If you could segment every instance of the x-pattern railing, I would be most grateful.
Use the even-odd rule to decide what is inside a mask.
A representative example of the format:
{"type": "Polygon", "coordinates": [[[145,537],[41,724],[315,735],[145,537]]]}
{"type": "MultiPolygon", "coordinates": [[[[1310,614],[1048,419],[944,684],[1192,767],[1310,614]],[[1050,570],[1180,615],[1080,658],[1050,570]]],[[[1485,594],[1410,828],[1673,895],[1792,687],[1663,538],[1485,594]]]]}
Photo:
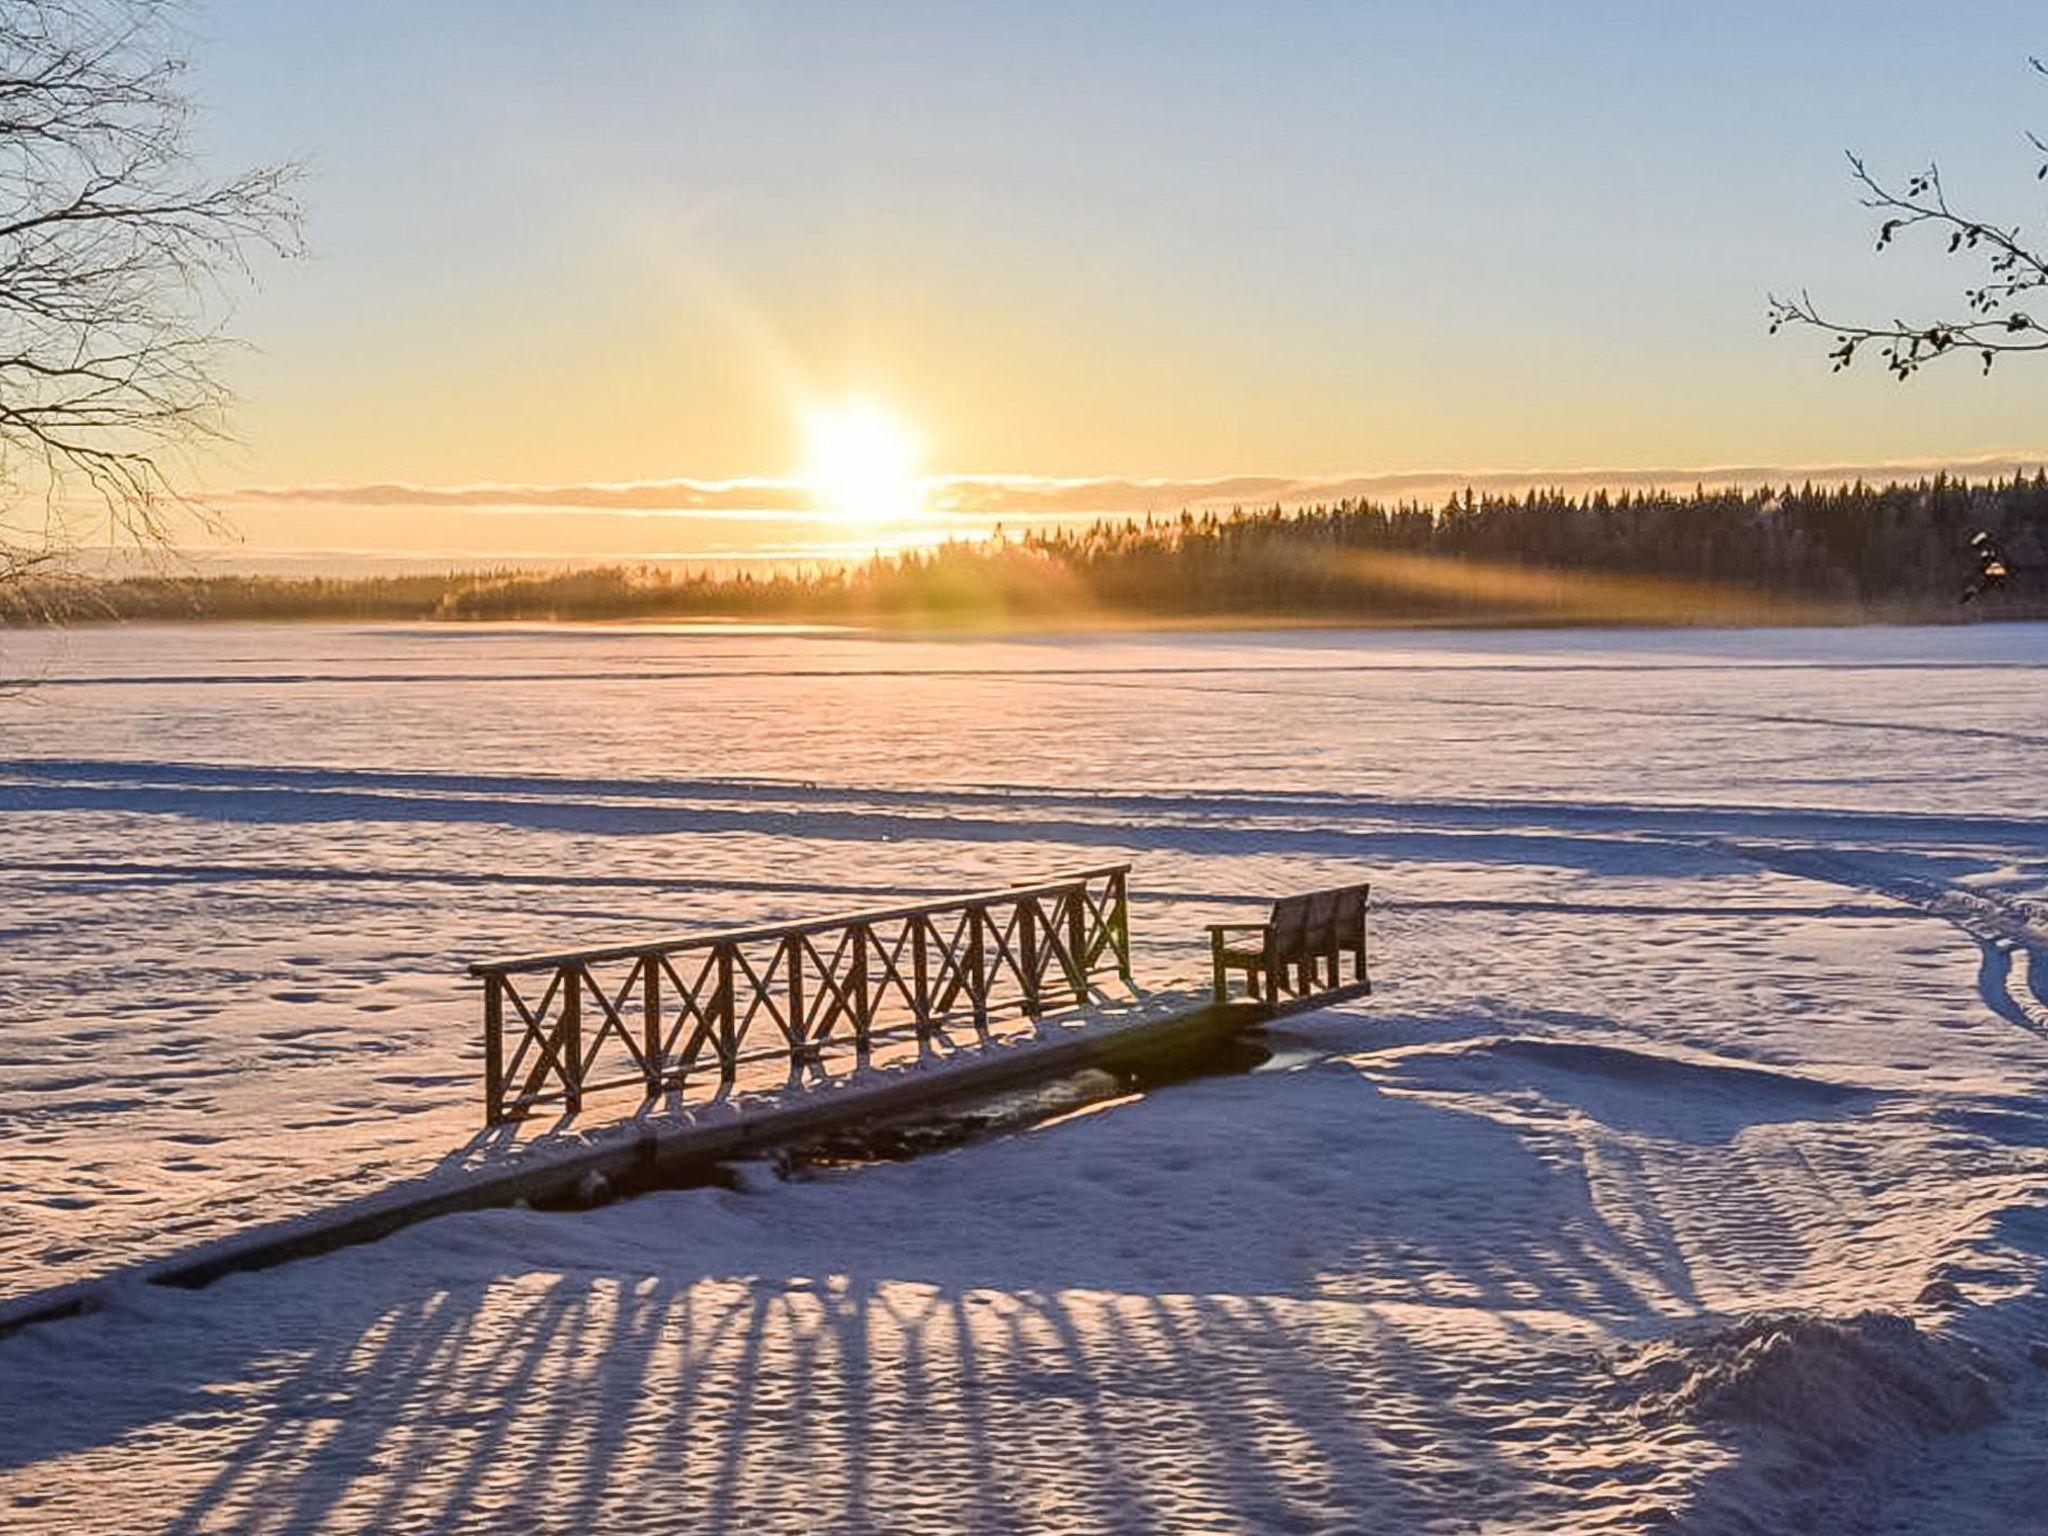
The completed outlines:
{"type": "Polygon", "coordinates": [[[586,1093],[636,1084],[651,1098],[712,1067],[730,1084],[743,1064],[786,1056],[794,1071],[821,1060],[828,1046],[846,1046],[862,1060],[876,1040],[912,1034],[922,1041],[970,1018],[979,1034],[993,1014],[1013,1009],[1035,1017],[1053,1000],[1088,1003],[1091,978],[1109,970],[1130,982],[1127,864],[1064,874],[1037,884],[881,910],[615,947],[472,964],[484,987],[487,1121],[496,1124],[554,1102],[577,1112],[586,1093]],[[749,1043],[764,1031],[774,1038],[767,1046],[749,1043]]]}

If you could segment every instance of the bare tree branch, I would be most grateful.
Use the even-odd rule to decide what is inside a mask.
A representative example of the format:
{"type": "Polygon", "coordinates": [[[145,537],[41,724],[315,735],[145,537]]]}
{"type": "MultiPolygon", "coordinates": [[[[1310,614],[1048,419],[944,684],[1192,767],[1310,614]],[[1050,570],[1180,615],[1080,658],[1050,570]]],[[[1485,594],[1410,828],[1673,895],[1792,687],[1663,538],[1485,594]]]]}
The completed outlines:
{"type": "MultiPolygon", "coordinates": [[[[1964,289],[1958,316],[1921,321],[1847,322],[1821,311],[1805,289],[1789,299],[1772,294],[1767,304],[1771,332],[1789,325],[1831,332],[1835,343],[1827,355],[1838,372],[1850,366],[1863,348],[1876,345],[1888,370],[1902,382],[1939,357],[1973,353],[1986,373],[2003,354],[2048,351],[2048,325],[2022,306],[2028,296],[2048,288],[2048,256],[2015,225],[2008,225],[1957,209],[1950,203],[1938,167],[1931,165],[1895,187],[1879,180],[1858,156],[1848,156],[1854,179],[1863,188],[1862,204],[1882,215],[1875,244],[1880,251],[1891,248],[1900,236],[1924,229],[1946,238],[1945,253],[1983,262],[1983,280],[1964,289]]],[[[2030,132],[2026,138],[2043,157],[2036,180],[2048,178],[2048,142],[2030,132]]],[[[2048,74],[2048,67],[2039,57],[2030,61],[2037,72],[2048,74]]]]}
{"type": "Polygon", "coordinates": [[[247,276],[252,253],[300,253],[296,165],[261,167],[215,181],[195,167],[188,140],[192,106],[179,87],[184,66],[172,0],[0,0],[0,590],[18,586],[30,570],[46,571],[74,531],[66,512],[81,491],[97,506],[109,543],[162,540],[173,508],[188,506],[164,469],[167,454],[224,435],[230,397],[217,368],[231,341],[221,323],[231,281],[247,276]]]}

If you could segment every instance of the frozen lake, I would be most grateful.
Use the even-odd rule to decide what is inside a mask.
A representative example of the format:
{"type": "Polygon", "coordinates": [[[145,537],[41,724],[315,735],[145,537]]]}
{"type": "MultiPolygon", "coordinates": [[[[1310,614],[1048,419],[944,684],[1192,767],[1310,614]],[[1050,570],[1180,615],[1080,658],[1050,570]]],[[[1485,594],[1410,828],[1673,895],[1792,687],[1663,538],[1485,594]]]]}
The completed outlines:
{"type": "Polygon", "coordinates": [[[2038,1517],[2048,1211],[2048,631],[2036,626],[1759,632],[1307,633],[934,640],[720,630],[244,626],[1,634],[0,808],[0,1295],[18,1295],[371,1189],[460,1153],[479,1123],[477,1005],[459,970],[472,955],[814,913],[1130,858],[1141,980],[1194,973],[1201,926],[1290,888],[1373,879],[1377,996],[1290,1027],[1289,1069],[1197,1083],[1006,1141],[811,1181],[660,1195],[577,1216],[505,1211],[433,1222],[383,1243],[186,1293],[154,1293],[0,1342],[0,1524],[12,1529],[496,1529],[526,1510],[544,1528],[1251,1530],[1630,1529],[2013,1530],[2038,1517]],[[1828,1320],[1752,1339],[1757,1317],[1796,1306],[1828,1320]]]}

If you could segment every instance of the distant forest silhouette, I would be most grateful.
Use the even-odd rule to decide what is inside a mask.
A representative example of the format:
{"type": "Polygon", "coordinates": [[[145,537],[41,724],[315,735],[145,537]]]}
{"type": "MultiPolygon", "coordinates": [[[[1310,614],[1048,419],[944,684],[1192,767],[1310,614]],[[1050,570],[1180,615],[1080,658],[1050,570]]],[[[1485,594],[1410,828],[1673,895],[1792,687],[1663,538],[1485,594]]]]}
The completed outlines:
{"type": "Polygon", "coordinates": [[[1916,619],[2048,613],[2038,594],[1995,593],[1974,611],[1958,603],[1979,573],[1970,538],[1988,529],[2017,560],[2038,561],[2048,540],[2048,474],[1981,483],[1940,476],[1904,484],[1769,489],[1460,495],[1439,506],[1364,502],[1127,520],[879,556],[855,564],[760,573],[617,566],[546,572],[519,569],[343,578],[145,575],[19,595],[16,617],[59,610],[75,618],[476,620],[709,618],[971,625],[1042,622],[1683,623],[1916,619]]]}

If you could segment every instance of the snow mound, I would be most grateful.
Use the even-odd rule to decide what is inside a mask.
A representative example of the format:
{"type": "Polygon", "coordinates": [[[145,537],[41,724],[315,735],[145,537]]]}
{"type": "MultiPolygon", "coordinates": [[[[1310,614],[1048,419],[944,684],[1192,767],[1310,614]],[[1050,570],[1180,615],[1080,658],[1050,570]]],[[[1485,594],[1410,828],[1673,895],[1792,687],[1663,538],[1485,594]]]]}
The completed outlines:
{"type": "Polygon", "coordinates": [[[1722,1328],[1695,1330],[1646,1346],[1614,1366],[1633,1416],[1647,1426],[1755,1427],[1783,1434],[1790,1449],[1820,1460],[1849,1460],[1882,1452],[1918,1437],[1982,1427],[1998,1415],[1996,1377],[1980,1353],[1958,1341],[1930,1336],[1898,1313],[1874,1310],[1844,1317],[1798,1312],[1761,1313],[1722,1328]]]}

